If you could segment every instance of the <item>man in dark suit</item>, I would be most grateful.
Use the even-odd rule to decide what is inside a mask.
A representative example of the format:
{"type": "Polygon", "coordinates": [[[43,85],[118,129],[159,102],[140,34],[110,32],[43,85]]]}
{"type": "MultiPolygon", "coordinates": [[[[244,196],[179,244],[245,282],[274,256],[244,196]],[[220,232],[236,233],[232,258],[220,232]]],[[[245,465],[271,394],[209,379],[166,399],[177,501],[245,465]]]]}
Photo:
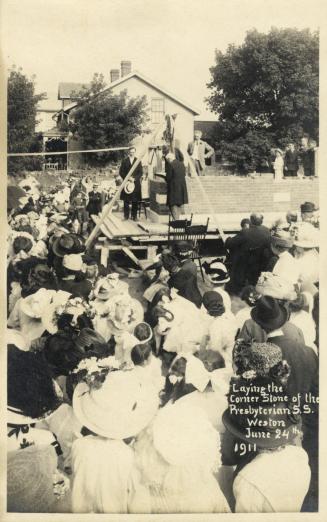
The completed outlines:
{"type": "Polygon", "coordinates": [[[255,285],[261,272],[265,267],[265,261],[264,254],[270,243],[271,234],[269,229],[263,225],[263,218],[262,214],[252,213],[250,217],[250,225],[248,229],[243,229],[233,237],[227,239],[225,243],[226,248],[231,253],[232,265],[230,273],[231,281],[230,285],[228,285],[233,293],[238,293],[246,284],[255,285]]]}
{"type": "Polygon", "coordinates": [[[284,176],[296,177],[299,166],[299,159],[297,151],[296,151],[293,143],[290,143],[287,148],[284,159],[284,176]]]}
{"type": "Polygon", "coordinates": [[[168,152],[165,157],[166,180],[167,186],[167,204],[174,220],[178,220],[182,211],[183,205],[188,203],[188,196],[186,182],[185,178],[186,170],[183,162],[176,159],[174,154],[172,152],[168,152]]]}
{"type": "MultiPolygon", "coordinates": [[[[124,202],[124,219],[128,220],[130,216],[130,205],[131,207],[131,216],[134,221],[137,221],[137,217],[138,205],[142,198],[141,193],[141,180],[143,173],[141,161],[136,168],[131,178],[134,183],[134,190],[131,184],[128,184],[130,188],[124,188],[121,194],[121,198],[124,202]]],[[[119,173],[122,179],[125,179],[130,170],[132,166],[137,160],[135,156],[136,151],[135,147],[131,146],[128,151],[128,157],[123,160],[120,167],[119,173]]]]}

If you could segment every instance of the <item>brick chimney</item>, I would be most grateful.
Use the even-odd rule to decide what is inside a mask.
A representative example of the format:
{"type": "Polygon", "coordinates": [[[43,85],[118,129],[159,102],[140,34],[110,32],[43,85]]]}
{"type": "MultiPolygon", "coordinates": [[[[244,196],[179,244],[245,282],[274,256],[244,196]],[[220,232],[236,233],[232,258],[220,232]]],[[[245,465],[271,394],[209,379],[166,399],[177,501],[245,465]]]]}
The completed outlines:
{"type": "Polygon", "coordinates": [[[110,79],[111,83],[114,82],[119,79],[120,75],[120,73],[119,69],[111,69],[110,72],[110,79]]]}
{"type": "Polygon", "coordinates": [[[121,61],[121,77],[123,77],[131,73],[132,67],[132,65],[131,61],[130,61],[125,60],[121,61]]]}

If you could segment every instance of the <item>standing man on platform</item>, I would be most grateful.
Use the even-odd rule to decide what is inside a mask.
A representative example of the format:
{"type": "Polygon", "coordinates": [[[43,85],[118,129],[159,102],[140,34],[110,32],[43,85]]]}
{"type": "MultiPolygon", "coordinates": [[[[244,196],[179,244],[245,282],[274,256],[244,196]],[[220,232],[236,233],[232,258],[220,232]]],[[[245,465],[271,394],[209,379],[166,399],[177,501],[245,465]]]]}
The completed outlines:
{"type": "Polygon", "coordinates": [[[189,143],[187,151],[191,158],[194,164],[196,171],[199,176],[204,175],[204,171],[206,166],[205,159],[210,158],[214,154],[214,150],[209,144],[202,140],[201,141],[202,133],[199,129],[194,132],[194,141],[189,143]]]}
{"type": "Polygon", "coordinates": [[[294,143],[290,143],[287,148],[286,151],[284,159],[284,176],[296,177],[299,166],[299,160],[298,153],[295,149],[294,143]]]}
{"type": "Polygon", "coordinates": [[[167,205],[169,208],[172,216],[174,220],[178,220],[183,209],[183,205],[188,203],[188,196],[185,176],[186,172],[185,166],[183,162],[176,159],[174,153],[169,152],[165,155],[166,169],[167,197],[167,205]]]}
{"type": "MultiPolygon", "coordinates": [[[[140,162],[129,181],[122,191],[121,198],[124,202],[124,220],[128,220],[130,216],[130,203],[131,205],[131,216],[134,221],[137,221],[137,214],[139,203],[142,199],[141,192],[141,180],[143,173],[142,164],[140,162]]],[[[125,179],[130,170],[132,166],[137,160],[136,155],[135,157],[136,150],[134,146],[131,146],[128,151],[128,157],[123,160],[120,167],[119,173],[122,179],[125,179]]]]}

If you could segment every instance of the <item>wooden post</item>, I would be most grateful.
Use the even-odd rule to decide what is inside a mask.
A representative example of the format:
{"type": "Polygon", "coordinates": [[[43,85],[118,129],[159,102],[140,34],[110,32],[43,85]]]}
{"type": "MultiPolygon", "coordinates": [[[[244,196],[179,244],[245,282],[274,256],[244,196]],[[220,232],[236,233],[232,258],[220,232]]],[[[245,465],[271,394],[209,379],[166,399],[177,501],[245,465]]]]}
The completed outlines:
{"type": "Polygon", "coordinates": [[[101,226],[105,220],[110,214],[116,202],[120,196],[127,182],[130,178],[140,163],[146,153],[151,142],[153,138],[156,138],[158,134],[164,130],[166,123],[161,124],[157,130],[152,133],[141,154],[135,163],[131,167],[131,168],[109,204],[108,207],[99,220],[96,226],[93,230],[85,243],[86,249],[88,249],[97,235],[99,231],[101,226]]]}

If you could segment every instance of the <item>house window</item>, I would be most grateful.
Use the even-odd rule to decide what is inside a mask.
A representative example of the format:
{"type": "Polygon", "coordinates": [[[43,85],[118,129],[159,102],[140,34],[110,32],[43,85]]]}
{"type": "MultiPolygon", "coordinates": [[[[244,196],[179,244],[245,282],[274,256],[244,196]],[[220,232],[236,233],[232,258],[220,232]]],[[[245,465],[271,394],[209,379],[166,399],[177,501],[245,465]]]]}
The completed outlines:
{"type": "Polygon", "coordinates": [[[152,123],[159,123],[163,121],[165,112],[164,109],[164,99],[160,98],[153,98],[151,101],[151,119],[152,123]]]}

